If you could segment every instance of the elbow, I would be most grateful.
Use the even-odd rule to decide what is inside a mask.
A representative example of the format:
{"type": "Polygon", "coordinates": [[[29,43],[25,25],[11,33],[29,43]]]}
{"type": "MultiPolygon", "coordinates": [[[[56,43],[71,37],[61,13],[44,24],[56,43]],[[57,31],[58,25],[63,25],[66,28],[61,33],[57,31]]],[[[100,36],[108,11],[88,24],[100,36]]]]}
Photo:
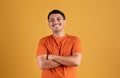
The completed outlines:
{"type": "Polygon", "coordinates": [[[40,70],[44,70],[45,68],[45,64],[44,66],[43,62],[38,62],[38,66],[40,70]]]}
{"type": "Polygon", "coordinates": [[[37,57],[38,65],[39,69],[43,70],[48,68],[47,67],[45,60],[46,62],[46,55],[42,55],[37,57]]]}
{"type": "Polygon", "coordinates": [[[47,68],[45,66],[41,64],[40,66],[39,64],[39,69],[44,70],[47,68]]]}
{"type": "Polygon", "coordinates": [[[45,70],[47,68],[43,67],[40,67],[41,70],[45,70]]]}
{"type": "Polygon", "coordinates": [[[39,64],[39,69],[41,70],[45,69],[40,65],[39,64]]]}
{"type": "Polygon", "coordinates": [[[42,70],[51,69],[48,65],[49,64],[44,63],[46,62],[42,62],[39,64],[39,68],[42,70]]]}
{"type": "Polygon", "coordinates": [[[74,62],[73,62],[75,66],[79,66],[81,63],[82,57],[81,55],[78,59],[77,57],[75,61],[74,59],[74,62]]]}
{"type": "Polygon", "coordinates": [[[40,63],[38,66],[40,70],[43,70],[44,69],[42,65],[40,63]]]}
{"type": "Polygon", "coordinates": [[[74,62],[74,66],[79,66],[80,64],[80,62],[78,61],[76,62],[74,62]]]}
{"type": "Polygon", "coordinates": [[[45,70],[46,68],[43,66],[39,66],[40,71],[41,70],[45,70]]]}

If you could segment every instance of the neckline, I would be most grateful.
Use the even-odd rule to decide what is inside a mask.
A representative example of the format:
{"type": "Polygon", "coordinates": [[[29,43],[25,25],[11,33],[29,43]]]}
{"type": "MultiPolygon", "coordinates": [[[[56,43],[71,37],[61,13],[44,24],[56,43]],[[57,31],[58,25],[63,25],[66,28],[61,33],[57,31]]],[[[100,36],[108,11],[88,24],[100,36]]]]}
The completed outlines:
{"type": "Polygon", "coordinates": [[[63,37],[57,37],[52,34],[51,36],[56,39],[62,39],[68,36],[66,33],[63,37]]]}
{"type": "Polygon", "coordinates": [[[57,37],[53,35],[51,35],[52,38],[58,43],[59,43],[65,39],[65,38],[69,36],[66,34],[64,35],[66,36],[61,37],[57,37]]]}

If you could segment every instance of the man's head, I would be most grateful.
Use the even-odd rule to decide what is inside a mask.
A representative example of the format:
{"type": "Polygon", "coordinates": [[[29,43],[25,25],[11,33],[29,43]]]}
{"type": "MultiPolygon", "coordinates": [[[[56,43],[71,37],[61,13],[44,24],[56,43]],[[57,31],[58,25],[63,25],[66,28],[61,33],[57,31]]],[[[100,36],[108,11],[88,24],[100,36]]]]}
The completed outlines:
{"type": "Polygon", "coordinates": [[[66,19],[64,13],[62,11],[55,9],[51,11],[48,15],[48,21],[51,14],[60,14],[64,19],[65,20],[66,19]]]}
{"type": "Polygon", "coordinates": [[[64,26],[66,22],[64,13],[59,10],[52,10],[48,15],[48,19],[49,25],[52,30],[54,33],[59,32],[64,30],[64,26]]]}

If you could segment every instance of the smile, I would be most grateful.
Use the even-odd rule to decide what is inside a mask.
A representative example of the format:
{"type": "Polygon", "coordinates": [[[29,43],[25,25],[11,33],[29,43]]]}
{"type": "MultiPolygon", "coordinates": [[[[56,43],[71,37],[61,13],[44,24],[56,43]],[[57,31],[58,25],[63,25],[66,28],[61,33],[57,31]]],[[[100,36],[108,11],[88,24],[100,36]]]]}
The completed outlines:
{"type": "Polygon", "coordinates": [[[61,25],[56,24],[58,25],[52,25],[53,27],[57,27],[61,25]]]}

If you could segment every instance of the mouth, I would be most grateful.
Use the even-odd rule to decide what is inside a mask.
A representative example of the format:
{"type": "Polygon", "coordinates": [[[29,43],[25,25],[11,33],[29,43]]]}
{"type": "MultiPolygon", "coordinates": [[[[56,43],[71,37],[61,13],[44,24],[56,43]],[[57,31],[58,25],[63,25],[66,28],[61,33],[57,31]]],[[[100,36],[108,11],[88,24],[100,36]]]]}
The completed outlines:
{"type": "Polygon", "coordinates": [[[58,27],[62,25],[60,24],[55,24],[57,25],[52,25],[52,27],[58,27]]]}

